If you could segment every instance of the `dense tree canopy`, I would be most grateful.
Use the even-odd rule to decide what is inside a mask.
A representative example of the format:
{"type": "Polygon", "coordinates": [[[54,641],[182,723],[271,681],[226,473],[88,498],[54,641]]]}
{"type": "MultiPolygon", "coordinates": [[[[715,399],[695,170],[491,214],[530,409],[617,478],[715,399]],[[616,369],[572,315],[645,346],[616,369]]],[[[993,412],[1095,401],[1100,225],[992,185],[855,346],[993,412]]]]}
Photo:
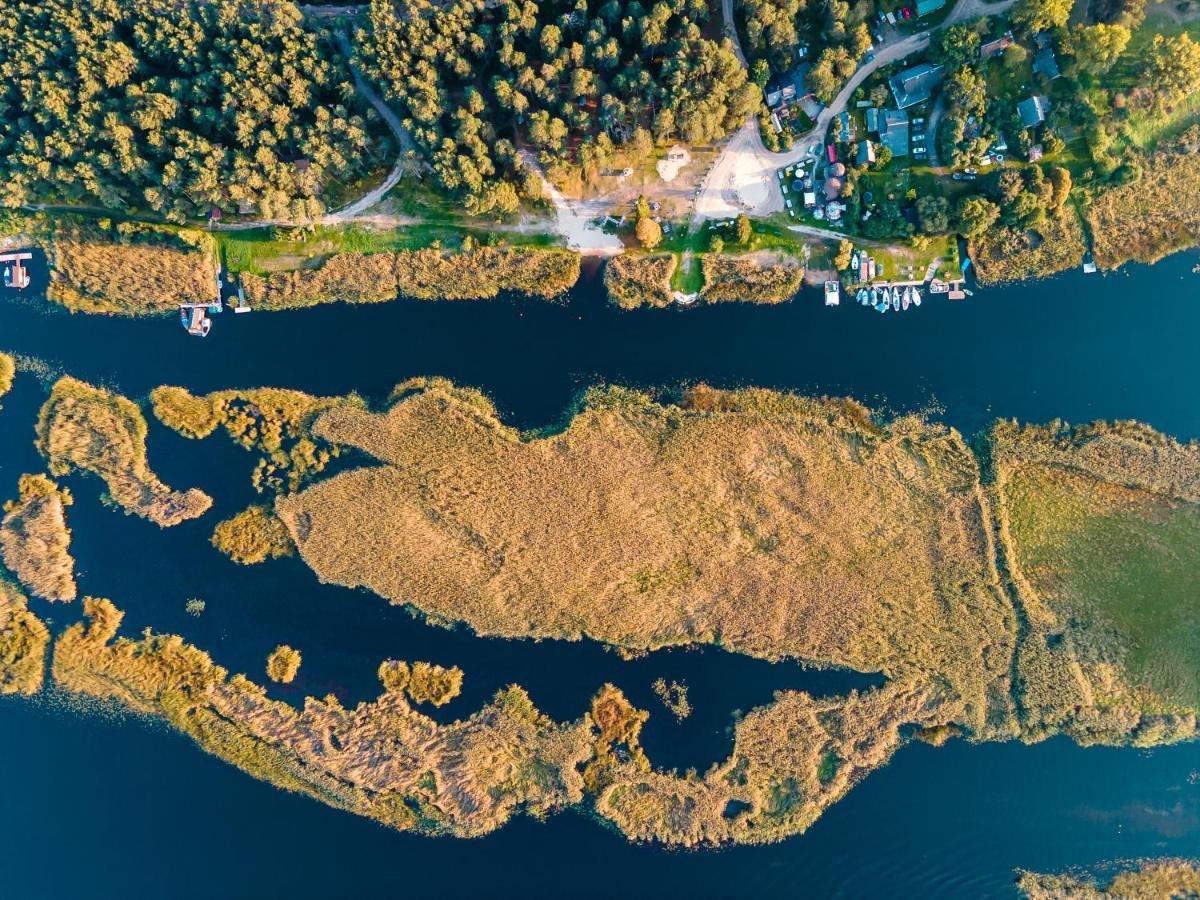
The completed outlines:
{"type": "Polygon", "coordinates": [[[545,162],[571,161],[590,171],[604,168],[619,147],[647,153],[653,143],[680,139],[693,144],[709,143],[723,136],[757,108],[762,96],[728,45],[701,37],[700,26],[710,14],[706,0],[661,0],[645,5],[637,0],[528,0],[456,0],[436,4],[423,0],[372,0],[368,26],[359,39],[364,67],[404,109],[415,138],[430,158],[439,185],[464,197],[471,206],[489,208],[492,196],[524,180],[517,147],[526,143],[540,152],[545,162]]]}
{"type": "Polygon", "coordinates": [[[320,193],[332,173],[345,178],[362,172],[370,139],[366,122],[356,110],[348,70],[332,38],[307,29],[296,5],[282,0],[43,0],[5,4],[4,28],[0,29],[0,192],[0,201],[10,206],[43,201],[94,204],[116,209],[155,210],[175,220],[206,214],[212,205],[231,211],[247,203],[264,215],[304,219],[321,212],[320,193]]]}

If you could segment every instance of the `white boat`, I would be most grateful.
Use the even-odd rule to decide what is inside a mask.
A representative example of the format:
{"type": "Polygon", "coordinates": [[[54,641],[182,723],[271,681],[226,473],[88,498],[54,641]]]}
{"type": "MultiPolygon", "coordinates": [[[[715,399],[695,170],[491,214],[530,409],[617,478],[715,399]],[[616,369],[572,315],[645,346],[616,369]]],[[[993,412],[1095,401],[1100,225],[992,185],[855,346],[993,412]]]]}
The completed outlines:
{"type": "Polygon", "coordinates": [[[892,286],[891,293],[891,303],[894,310],[899,311],[900,309],[900,302],[898,289],[892,286]]]}
{"type": "Polygon", "coordinates": [[[872,258],[868,258],[868,279],[873,280],[876,276],[876,261],[872,258]]]}
{"type": "Polygon", "coordinates": [[[908,310],[911,302],[911,287],[906,287],[902,295],[901,303],[904,310],[908,310]]]}
{"type": "Polygon", "coordinates": [[[859,267],[859,255],[857,251],[852,254],[851,261],[850,271],[857,272],[859,267]]]}
{"type": "Polygon", "coordinates": [[[945,282],[938,279],[932,279],[930,286],[930,292],[933,294],[948,293],[949,289],[949,285],[945,282]]]}
{"type": "Polygon", "coordinates": [[[912,292],[912,303],[916,306],[920,306],[922,301],[920,291],[918,287],[913,287],[912,292]]]}

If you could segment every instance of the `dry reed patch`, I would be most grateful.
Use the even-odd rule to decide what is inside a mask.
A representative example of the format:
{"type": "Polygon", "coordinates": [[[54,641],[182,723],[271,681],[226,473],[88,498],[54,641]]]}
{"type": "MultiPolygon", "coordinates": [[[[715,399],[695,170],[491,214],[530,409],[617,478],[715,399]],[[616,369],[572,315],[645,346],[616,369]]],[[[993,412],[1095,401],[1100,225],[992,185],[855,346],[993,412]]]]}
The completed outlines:
{"type": "Polygon", "coordinates": [[[1194,860],[1169,859],[1142,862],[1136,868],[1118,873],[1105,883],[1098,879],[1070,874],[1042,874],[1021,871],[1017,888],[1027,900],[1105,900],[1119,898],[1123,900],[1158,900],[1162,898],[1182,898],[1200,896],[1200,863],[1194,860]]]}
{"type": "Polygon", "coordinates": [[[218,426],[223,426],[231,439],[248,451],[260,453],[260,458],[251,478],[257,491],[295,490],[308,478],[322,470],[339,452],[336,446],[319,446],[313,441],[308,426],[318,413],[341,404],[363,404],[356,396],[341,398],[316,397],[299,391],[274,388],[260,388],[219,391],[197,397],[181,387],[161,386],[152,391],[150,396],[153,412],[164,424],[186,437],[197,439],[208,437],[218,426]]]}
{"type": "Polygon", "coordinates": [[[214,530],[211,540],[213,546],[240,565],[254,565],[265,561],[292,555],[294,548],[289,534],[269,507],[253,506],[218,524],[214,530]]]}
{"type": "Polygon", "coordinates": [[[271,274],[267,276],[243,275],[243,285],[250,304],[260,309],[282,309],[310,306],[325,302],[343,301],[355,303],[382,302],[404,295],[419,299],[465,300],[493,298],[505,290],[548,299],[564,294],[578,280],[580,265],[579,255],[570,251],[526,248],[483,248],[455,253],[432,249],[372,254],[333,254],[318,268],[271,274]]]}
{"type": "Polygon", "coordinates": [[[0,696],[18,694],[27,696],[37,693],[42,687],[50,636],[46,626],[34,615],[28,611],[25,597],[12,585],[0,577],[0,696]]]}
{"type": "Polygon", "coordinates": [[[1068,269],[1080,266],[1087,248],[1085,235],[1077,213],[1073,207],[1066,205],[1057,212],[1050,212],[1045,222],[1033,230],[1017,233],[998,227],[972,242],[971,254],[981,284],[994,284],[1047,276],[1068,269]]]}
{"type": "Polygon", "coordinates": [[[1113,268],[1131,260],[1150,264],[1177,250],[1200,243],[1200,128],[1195,127],[1147,159],[1142,177],[1136,181],[1103,193],[1094,200],[1087,212],[1088,223],[1092,232],[1095,261],[1103,268],[1113,268]]]}
{"type": "Polygon", "coordinates": [[[213,255],[210,250],[188,246],[186,242],[164,243],[145,242],[117,243],[84,230],[61,229],[54,241],[52,278],[47,293],[48,298],[76,312],[130,315],[153,315],[176,309],[180,303],[210,303],[216,298],[217,289],[213,255]]]}
{"type": "Polygon", "coordinates": [[[112,500],[124,509],[165,527],[202,515],[211,505],[211,499],[200,490],[173,491],[160,481],[147,464],[145,443],[147,424],[139,408],[128,399],[65,376],[56,383],[41,410],[37,427],[37,447],[47,460],[51,474],[61,476],[76,468],[97,475],[105,482],[112,500]]]}
{"type": "Polygon", "coordinates": [[[985,545],[976,462],[956,433],[909,418],[879,426],[848,405],[763,392],[703,395],[715,412],[659,404],[622,392],[595,393],[560,434],[526,439],[504,425],[484,406],[436,384],[404,394],[385,414],[338,407],[317,418],[313,433],[328,442],[359,448],[385,465],[348,471],[278,500],[276,508],[308,564],[327,582],[362,587],[446,621],[465,621],[480,634],[575,639],[587,635],[622,647],[643,648],[702,642],[773,659],[786,656],[892,675],[918,670],[949,681],[969,699],[971,722],[983,722],[986,685],[1006,675],[1013,630],[1010,611],[995,592],[985,545]]]}
{"type": "Polygon", "coordinates": [[[8,354],[0,352],[0,399],[11,390],[15,375],[15,360],[8,354]]]}
{"type": "Polygon", "coordinates": [[[804,274],[803,266],[787,264],[764,265],[751,258],[706,254],[702,260],[704,284],[699,296],[703,302],[744,302],[764,304],[778,304],[792,299],[800,289],[804,274]]]}
{"type": "Polygon", "coordinates": [[[290,684],[298,673],[302,660],[301,653],[290,646],[280,645],[267,657],[266,670],[267,676],[273,681],[280,684],[290,684]]]}
{"type": "Polygon", "coordinates": [[[346,710],[333,698],[307,700],[302,711],[266,697],[262,689],[241,675],[232,677],[202,652],[171,636],[147,635],[137,640],[115,637],[122,615],[107,600],[85,600],[89,624],[72,626],[57,640],[53,676],[62,687],[96,697],[116,699],[139,711],[161,716],[205,749],[255,777],[396,828],[437,835],[476,836],[495,830],[521,809],[540,816],[582,800],[582,779],[576,768],[589,758],[591,727],[588,718],[560,725],[540,714],[519,687],[500,690],[491,703],[466,719],[442,726],[415,710],[401,692],[387,692],[377,700],[346,710]]]}
{"type": "Polygon", "coordinates": [[[19,500],[4,505],[5,514],[0,522],[0,551],[4,564],[32,594],[52,602],[68,602],[75,599],[78,592],[73,575],[75,562],[69,551],[71,534],[66,522],[65,507],[72,502],[68,491],[41,475],[23,475],[19,481],[19,500]]]}
{"type": "Polygon", "coordinates": [[[674,301],[671,280],[677,265],[674,254],[657,254],[647,255],[624,253],[610,258],[604,265],[604,284],[610,301],[623,309],[635,309],[642,306],[667,307],[674,301]]]}

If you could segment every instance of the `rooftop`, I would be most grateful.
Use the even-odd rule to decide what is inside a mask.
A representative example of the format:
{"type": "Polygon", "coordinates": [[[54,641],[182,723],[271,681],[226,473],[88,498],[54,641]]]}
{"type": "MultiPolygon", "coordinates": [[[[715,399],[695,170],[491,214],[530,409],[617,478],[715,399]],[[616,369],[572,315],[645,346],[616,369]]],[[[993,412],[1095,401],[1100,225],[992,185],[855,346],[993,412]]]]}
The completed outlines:
{"type": "Polygon", "coordinates": [[[898,108],[902,110],[928,100],[945,75],[944,66],[923,63],[900,72],[888,80],[898,108]]]}
{"type": "Polygon", "coordinates": [[[1046,47],[1035,54],[1033,65],[1033,71],[1051,80],[1058,78],[1061,73],[1056,57],[1052,48],[1046,47]]]}
{"type": "Polygon", "coordinates": [[[1050,102],[1046,97],[1034,95],[1017,104],[1017,111],[1024,128],[1035,127],[1043,123],[1050,108],[1050,102]]]}

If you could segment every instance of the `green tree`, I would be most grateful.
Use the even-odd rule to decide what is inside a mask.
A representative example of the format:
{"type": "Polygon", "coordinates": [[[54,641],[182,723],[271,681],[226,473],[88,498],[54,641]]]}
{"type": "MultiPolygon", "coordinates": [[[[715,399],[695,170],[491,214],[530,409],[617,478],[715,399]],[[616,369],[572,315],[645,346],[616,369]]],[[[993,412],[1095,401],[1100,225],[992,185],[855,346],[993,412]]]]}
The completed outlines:
{"type": "Polygon", "coordinates": [[[843,239],[839,244],[839,248],[834,260],[834,268],[838,271],[844,271],[850,268],[854,248],[851,241],[843,239]]]}
{"type": "Polygon", "coordinates": [[[770,67],[766,60],[762,58],[758,58],[751,64],[751,80],[761,88],[765,90],[766,86],[770,79],[771,72],[770,67]]]}
{"type": "Polygon", "coordinates": [[[1073,29],[1069,39],[1076,66],[1081,71],[1096,75],[1102,74],[1109,70],[1126,49],[1131,38],[1131,32],[1125,25],[1117,24],[1098,23],[1090,26],[1083,26],[1073,29]]]}
{"type": "Polygon", "coordinates": [[[752,239],[753,231],[752,224],[749,218],[746,214],[742,213],[736,217],[734,225],[734,231],[736,239],[739,244],[748,245],[752,239]]]}
{"type": "Polygon", "coordinates": [[[916,207],[921,230],[926,234],[944,234],[950,230],[949,201],[943,196],[928,195],[921,197],[917,200],[916,207]]]}
{"type": "Polygon", "coordinates": [[[973,24],[957,24],[944,29],[935,40],[934,57],[952,72],[960,68],[974,64],[979,58],[981,42],[979,28],[973,24]]]}
{"type": "Polygon", "coordinates": [[[986,233],[996,222],[1000,216],[1000,209],[998,205],[984,197],[976,195],[971,195],[963,198],[959,205],[957,213],[958,229],[963,235],[969,238],[977,238],[986,233]]]}
{"type": "Polygon", "coordinates": [[[661,226],[651,218],[638,218],[635,228],[635,236],[643,248],[647,250],[652,250],[662,242],[663,234],[661,226]]]}
{"type": "Polygon", "coordinates": [[[722,253],[724,249],[724,240],[717,234],[711,234],[709,241],[709,252],[716,254],[722,253]]]}
{"type": "Polygon", "coordinates": [[[1070,172],[1064,167],[1056,166],[1049,169],[1048,180],[1052,189],[1048,206],[1054,209],[1062,207],[1069,197],[1073,186],[1070,172]]]}
{"type": "Polygon", "coordinates": [[[1156,35],[1144,55],[1142,68],[1143,82],[1154,90],[1158,103],[1163,106],[1171,106],[1200,88],[1200,46],[1185,32],[1169,38],[1161,34],[1156,35]]]}
{"type": "Polygon", "coordinates": [[[1017,0],[1011,14],[1012,21],[1030,32],[1044,31],[1066,26],[1073,6],[1073,0],[1017,0]]]}

